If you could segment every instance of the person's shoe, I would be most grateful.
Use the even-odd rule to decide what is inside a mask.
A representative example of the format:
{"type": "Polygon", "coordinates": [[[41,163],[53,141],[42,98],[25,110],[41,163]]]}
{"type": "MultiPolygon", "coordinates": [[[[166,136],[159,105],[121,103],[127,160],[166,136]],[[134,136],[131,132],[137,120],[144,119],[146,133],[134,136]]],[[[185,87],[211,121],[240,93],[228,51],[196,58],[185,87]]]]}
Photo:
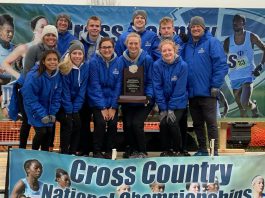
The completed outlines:
{"type": "Polygon", "coordinates": [[[196,152],[193,156],[209,156],[209,155],[208,151],[202,151],[200,150],[196,152]]]}
{"type": "Polygon", "coordinates": [[[181,152],[182,156],[191,156],[191,154],[187,151],[183,151],[181,152]]]}
{"type": "Polygon", "coordinates": [[[130,158],[138,158],[138,154],[140,154],[136,151],[134,151],[134,153],[133,151],[129,157],[130,158]]]}
{"type": "Polygon", "coordinates": [[[110,152],[105,152],[104,154],[104,158],[107,159],[112,159],[112,153],[110,152]]]}
{"type": "Polygon", "coordinates": [[[145,152],[135,152],[129,157],[132,158],[147,158],[148,154],[145,152]]]}
{"type": "Polygon", "coordinates": [[[145,152],[139,152],[138,154],[138,158],[147,158],[148,156],[149,155],[145,152]]]}
{"type": "Polygon", "coordinates": [[[167,151],[165,151],[160,154],[160,157],[170,157],[174,156],[174,152],[171,150],[167,151]]]}
{"type": "Polygon", "coordinates": [[[102,152],[95,152],[94,154],[93,152],[93,157],[96,158],[105,158],[105,157],[102,152]]]}

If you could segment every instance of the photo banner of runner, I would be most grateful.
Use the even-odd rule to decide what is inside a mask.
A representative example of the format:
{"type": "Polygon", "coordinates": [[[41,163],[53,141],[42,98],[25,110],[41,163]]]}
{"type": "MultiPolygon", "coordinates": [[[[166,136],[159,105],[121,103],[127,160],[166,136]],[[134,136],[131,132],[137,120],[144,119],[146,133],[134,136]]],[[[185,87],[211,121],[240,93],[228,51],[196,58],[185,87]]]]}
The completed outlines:
{"type": "Polygon", "coordinates": [[[73,156],[47,152],[19,149],[13,149],[10,151],[9,170],[10,179],[9,186],[9,197],[13,197],[15,191],[20,193],[29,197],[40,197],[44,198],[59,197],[84,198],[89,197],[112,198],[117,197],[126,198],[133,197],[137,198],[162,197],[177,197],[181,198],[204,197],[210,198],[235,197],[239,198],[244,197],[250,197],[257,193],[263,193],[265,175],[263,165],[265,161],[264,155],[254,156],[240,156],[198,157],[158,158],[116,160],[110,160],[95,158],[73,156]],[[38,188],[33,192],[36,194],[30,194],[29,186],[34,186],[33,181],[38,183],[38,188]],[[258,188],[259,183],[263,183],[263,187],[258,188]],[[24,185],[19,184],[24,181],[24,185]]]}
{"type": "MultiPolygon", "coordinates": [[[[138,9],[144,9],[147,13],[147,22],[146,29],[152,30],[158,34],[159,30],[159,21],[163,16],[168,16],[174,19],[175,30],[177,34],[183,32],[188,33],[189,29],[188,27],[191,17],[196,16],[201,16],[205,19],[206,27],[209,31],[223,43],[230,37],[231,43],[234,34],[233,21],[235,15],[239,14],[245,17],[244,29],[258,37],[264,46],[265,34],[265,9],[231,8],[182,8],[168,7],[164,8],[142,7],[97,6],[69,5],[11,4],[0,4],[0,15],[7,14],[13,18],[15,30],[12,42],[16,45],[31,42],[33,35],[31,28],[31,21],[39,16],[43,16],[47,19],[49,24],[55,24],[56,16],[60,13],[65,13],[71,16],[72,25],[71,23],[70,31],[78,38],[81,33],[85,30],[87,19],[93,15],[99,16],[102,20],[102,26],[101,35],[105,37],[111,37],[116,41],[123,31],[127,30],[132,20],[132,13],[138,9]]],[[[261,64],[264,52],[258,46],[254,44],[254,48],[249,50],[253,53],[253,58],[249,59],[242,51],[236,53],[228,53],[227,62],[229,65],[229,73],[225,78],[225,82],[221,88],[222,94],[218,103],[220,111],[220,117],[264,117],[265,113],[265,95],[264,91],[265,87],[265,74],[263,66],[261,64]],[[236,98],[235,87],[234,88],[230,80],[239,77],[246,78],[239,73],[248,67],[253,67],[254,74],[250,73],[250,94],[246,94],[240,98],[236,98]],[[245,110],[240,110],[237,102],[239,99],[243,101],[250,101],[251,105],[245,110]],[[254,72],[255,67],[259,65],[258,71],[254,72]]],[[[5,89],[3,89],[3,94],[5,94],[5,89]]],[[[7,100],[2,102],[8,103],[7,100]]]]}

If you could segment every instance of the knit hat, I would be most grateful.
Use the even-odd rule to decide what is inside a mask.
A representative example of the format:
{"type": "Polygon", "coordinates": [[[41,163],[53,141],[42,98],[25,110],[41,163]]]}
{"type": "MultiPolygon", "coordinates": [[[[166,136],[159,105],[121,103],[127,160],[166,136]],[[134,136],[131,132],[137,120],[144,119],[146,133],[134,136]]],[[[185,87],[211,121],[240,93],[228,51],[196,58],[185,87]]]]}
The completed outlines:
{"type": "Polygon", "coordinates": [[[47,25],[43,28],[42,35],[42,40],[43,38],[46,34],[54,34],[58,40],[58,32],[55,26],[51,25],[47,25]]]}
{"type": "Polygon", "coordinates": [[[70,54],[75,50],[81,50],[83,53],[84,55],[84,45],[78,40],[74,40],[70,42],[69,53],[70,54]]]}
{"type": "Polygon", "coordinates": [[[190,23],[190,27],[192,27],[194,25],[200,25],[204,30],[205,28],[205,22],[203,17],[197,16],[195,16],[191,18],[190,23]]]}
{"type": "Polygon", "coordinates": [[[56,18],[56,23],[54,24],[58,24],[57,23],[60,18],[65,18],[68,22],[70,26],[71,22],[71,17],[68,15],[64,13],[61,13],[57,15],[56,18]]]}
{"type": "Polygon", "coordinates": [[[147,14],[145,10],[138,10],[134,11],[132,19],[132,23],[133,22],[136,16],[140,15],[144,17],[146,22],[147,22],[147,14]]]}

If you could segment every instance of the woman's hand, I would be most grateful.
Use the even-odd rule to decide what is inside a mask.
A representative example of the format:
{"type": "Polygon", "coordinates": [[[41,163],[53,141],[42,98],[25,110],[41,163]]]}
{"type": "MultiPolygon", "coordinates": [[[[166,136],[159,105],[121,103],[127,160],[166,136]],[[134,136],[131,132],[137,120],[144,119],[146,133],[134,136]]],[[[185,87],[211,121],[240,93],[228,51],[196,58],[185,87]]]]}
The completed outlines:
{"type": "Polygon", "coordinates": [[[110,108],[109,110],[108,108],[109,120],[113,120],[115,116],[116,110],[117,109],[114,109],[110,108]]]}

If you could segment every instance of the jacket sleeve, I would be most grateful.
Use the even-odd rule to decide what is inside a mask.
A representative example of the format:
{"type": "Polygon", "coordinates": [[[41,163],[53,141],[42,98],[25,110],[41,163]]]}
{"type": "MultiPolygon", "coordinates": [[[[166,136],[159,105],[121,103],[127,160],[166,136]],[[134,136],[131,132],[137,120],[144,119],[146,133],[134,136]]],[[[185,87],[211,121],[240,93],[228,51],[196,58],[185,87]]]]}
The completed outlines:
{"type": "Polygon", "coordinates": [[[168,103],[168,110],[182,109],[186,108],[187,102],[187,87],[188,69],[186,63],[182,63],[182,65],[180,65],[181,69],[178,76],[178,79],[175,86],[171,96],[168,103]]]}
{"type": "Polygon", "coordinates": [[[23,74],[26,75],[31,69],[35,64],[38,58],[37,57],[37,51],[38,45],[35,45],[31,46],[26,54],[24,64],[23,74]]]}
{"type": "Polygon", "coordinates": [[[152,44],[151,55],[153,59],[154,60],[158,60],[161,56],[161,54],[158,48],[160,43],[160,40],[156,34],[155,33],[154,39],[153,37],[152,44]]]}
{"type": "Polygon", "coordinates": [[[227,76],[228,71],[228,67],[226,55],[225,55],[223,47],[219,41],[215,38],[211,38],[210,43],[210,56],[212,61],[213,69],[212,67],[212,72],[211,87],[215,88],[219,88],[223,85],[226,74],[227,76]]]}
{"type": "Polygon", "coordinates": [[[104,98],[103,91],[100,84],[100,78],[99,65],[98,65],[96,60],[94,58],[89,64],[89,75],[90,77],[89,82],[89,86],[87,86],[88,96],[92,102],[94,106],[100,109],[104,109],[106,107],[106,103],[104,98]]]}
{"type": "Polygon", "coordinates": [[[145,73],[145,77],[144,75],[145,81],[144,85],[145,87],[145,92],[146,96],[148,96],[152,98],[153,98],[153,87],[152,78],[153,64],[153,60],[148,54],[145,58],[145,63],[144,67],[145,73]]]}
{"type": "Polygon", "coordinates": [[[89,76],[89,66],[87,64],[82,66],[87,67],[81,72],[83,72],[82,77],[83,75],[83,82],[82,80],[81,85],[78,93],[73,103],[73,113],[79,112],[80,108],[81,109],[84,102],[86,93],[88,80],[89,76]]]}
{"type": "Polygon", "coordinates": [[[62,78],[61,74],[58,73],[56,79],[56,81],[53,94],[52,97],[50,112],[51,115],[56,115],[57,111],[58,112],[61,105],[61,101],[62,87],[62,78]]]}
{"type": "Polygon", "coordinates": [[[120,65],[118,60],[117,62],[119,70],[119,75],[117,79],[117,82],[115,84],[115,88],[113,92],[111,104],[112,109],[113,108],[118,109],[118,101],[119,97],[121,94],[122,85],[123,77],[123,67],[121,63],[120,65]]]}
{"type": "Polygon", "coordinates": [[[125,34],[121,34],[118,39],[115,45],[115,51],[118,57],[121,56],[126,49],[126,47],[124,43],[125,42],[124,35],[125,34]]]}
{"type": "Polygon", "coordinates": [[[25,82],[23,86],[23,93],[22,91],[25,108],[29,110],[34,118],[37,119],[41,119],[46,116],[48,115],[47,109],[42,106],[39,102],[39,98],[38,94],[42,88],[40,84],[39,79],[37,76],[34,76],[35,73],[31,73],[29,77],[28,75],[25,80],[25,82]]]}
{"type": "Polygon", "coordinates": [[[69,77],[70,74],[67,75],[62,77],[62,106],[66,113],[69,113],[67,114],[73,113],[73,106],[71,98],[71,92],[70,88],[71,84],[69,77]]]}
{"type": "Polygon", "coordinates": [[[161,63],[157,61],[154,63],[153,70],[153,80],[152,78],[153,84],[155,99],[155,101],[157,104],[160,111],[164,111],[167,110],[167,105],[164,94],[163,89],[163,78],[161,72],[159,68],[160,67],[159,63],[161,63]]]}

